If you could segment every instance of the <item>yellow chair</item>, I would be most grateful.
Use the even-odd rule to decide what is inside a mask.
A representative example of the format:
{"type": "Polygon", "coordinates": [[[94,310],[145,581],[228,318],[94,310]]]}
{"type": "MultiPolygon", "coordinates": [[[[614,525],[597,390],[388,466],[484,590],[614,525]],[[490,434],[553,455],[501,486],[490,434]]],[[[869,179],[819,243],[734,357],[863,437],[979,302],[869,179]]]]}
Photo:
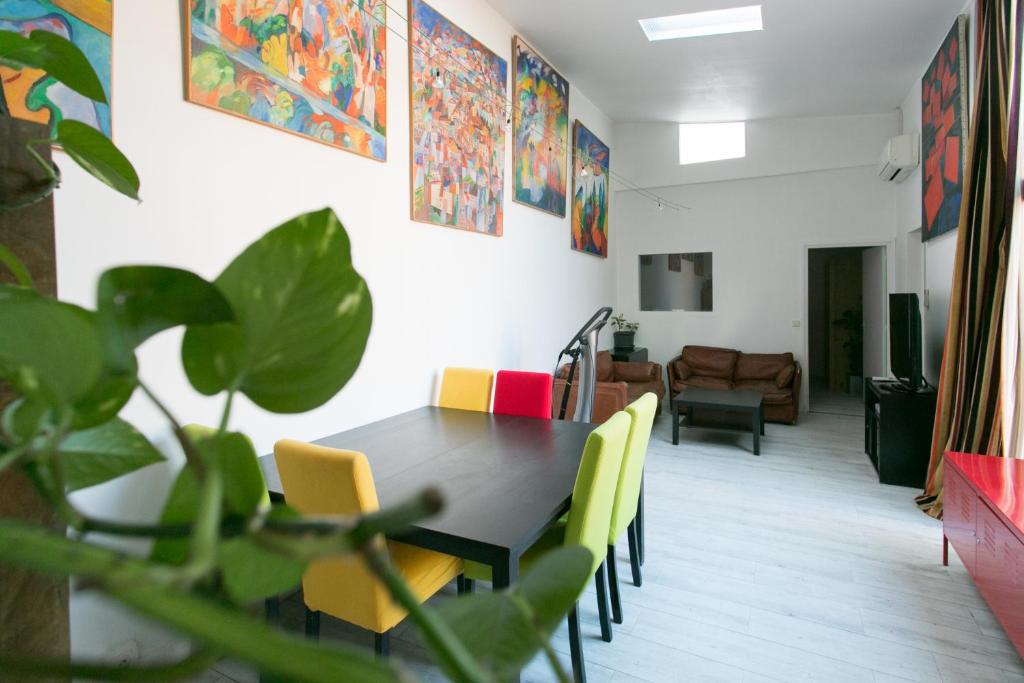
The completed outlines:
{"type": "MultiPolygon", "coordinates": [[[[379,507],[375,486],[368,461],[362,453],[329,448],[291,440],[280,440],[275,445],[275,458],[287,503],[306,515],[353,515],[376,511],[379,507]]],[[[319,637],[320,612],[374,632],[376,652],[383,657],[389,653],[389,631],[404,619],[406,611],[393,602],[386,588],[358,557],[350,556],[316,561],[309,566],[303,578],[303,591],[306,608],[306,633],[312,637],[319,637]]],[[[462,561],[458,558],[388,540],[389,556],[415,595],[424,602],[462,572],[462,561]]]]}
{"type": "Polygon", "coordinates": [[[444,368],[438,406],[444,408],[450,408],[483,412],[489,412],[494,375],[491,370],[483,369],[457,368],[444,368]]]}
{"type": "Polygon", "coordinates": [[[658,407],[658,397],[649,391],[625,408],[632,419],[616,491],[607,548],[607,564],[613,619],[614,623],[623,623],[615,556],[615,542],[625,533],[627,537],[634,585],[640,587],[642,582],[637,519],[646,454],[653,423],[658,407]]]}

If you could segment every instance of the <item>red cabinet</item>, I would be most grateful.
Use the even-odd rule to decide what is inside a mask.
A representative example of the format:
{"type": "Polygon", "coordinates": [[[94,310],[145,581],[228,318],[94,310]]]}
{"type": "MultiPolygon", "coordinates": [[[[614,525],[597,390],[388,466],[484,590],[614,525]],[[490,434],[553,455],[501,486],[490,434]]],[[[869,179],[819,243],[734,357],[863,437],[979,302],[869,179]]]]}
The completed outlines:
{"type": "Polygon", "coordinates": [[[1024,461],[987,456],[947,453],[945,457],[943,522],[944,542],[952,545],[975,581],[982,595],[1005,630],[1018,652],[1024,654],[1024,461]]]}

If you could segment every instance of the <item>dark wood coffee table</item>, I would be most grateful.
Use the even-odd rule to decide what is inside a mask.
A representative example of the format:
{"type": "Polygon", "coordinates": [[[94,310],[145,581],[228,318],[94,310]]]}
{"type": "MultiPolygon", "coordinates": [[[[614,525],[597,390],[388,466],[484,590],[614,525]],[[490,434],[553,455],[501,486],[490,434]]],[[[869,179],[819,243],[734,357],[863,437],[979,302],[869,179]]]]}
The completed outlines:
{"type": "Polygon", "coordinates": [[[760,439],[764,432],[763,396],[760,392],[744,390],[716,390],[697,388],[685,388],[672,401],[673,423],[672,437],[674,446],[679,444],[680,412],[693,408],[707,408],[723,412],[742,413],[750,416],[753,439],[753,454],[760,456],[760,439]]]}

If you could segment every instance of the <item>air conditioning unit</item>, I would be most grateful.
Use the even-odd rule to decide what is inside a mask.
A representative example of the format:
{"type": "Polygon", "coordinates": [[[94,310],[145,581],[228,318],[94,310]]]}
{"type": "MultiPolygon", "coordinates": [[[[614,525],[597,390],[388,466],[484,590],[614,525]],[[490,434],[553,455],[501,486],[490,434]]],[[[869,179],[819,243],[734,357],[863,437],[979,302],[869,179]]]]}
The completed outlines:
{"type": "Polygon", "coordinates": [[[887,142],[881,156],[879,167],[879,177],[888,182],[902,182],[920,165],[920,149],[919,136],[915,133],[894,137],[887,142]]]}

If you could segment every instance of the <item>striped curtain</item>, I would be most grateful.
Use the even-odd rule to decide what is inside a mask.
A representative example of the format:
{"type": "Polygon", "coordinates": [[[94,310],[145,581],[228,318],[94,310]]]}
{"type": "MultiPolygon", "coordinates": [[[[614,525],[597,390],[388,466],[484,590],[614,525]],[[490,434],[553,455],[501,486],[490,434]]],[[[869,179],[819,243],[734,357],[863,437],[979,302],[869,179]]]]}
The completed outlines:
{"type": "Polygon", "coordinates": [[[942,363],[928,477],[924,494],[916,499],[919,506],[931,516],[942,516],[943,453],[949,450],[997,455],[1002,454],[1001,389],[1001,345],[1015,187],[1019,83],[1009,69],[1018,59],[1017,7],[1021,0],[980,0],[978,14],[978,52],[974,118],[971,129],[949,311],[942,363]]]}
{"type": "MultiPolygon", "coordinates": [[[[1003,349],[1002,364],[1003,455],[1009,458],[1024,458],[1024,314],[1024,229],[1014,230],[1011,242],[1006,296],[1004,304],[1003,349]]],[[[1019,226],[1024,220],[1024,156],[1018,149],[1013,207],[1013,224],[1019,226]]],[[[1013,78],[1019,96],[1021,81],[1021,27],[1024,22],[1023,9],[1018,5],[1016,55],[1013,78]]],[[[1024,120],[1019,115],[1020,102],[1018,97],[1018,111],[1011,111],[1011,121],[1015,113],[1019,119],[1016,131],[1019,141],[1024,133],[1024,120]]],[[[1014,146],[1011,138],[1011,151],[1014,146]]]]}

